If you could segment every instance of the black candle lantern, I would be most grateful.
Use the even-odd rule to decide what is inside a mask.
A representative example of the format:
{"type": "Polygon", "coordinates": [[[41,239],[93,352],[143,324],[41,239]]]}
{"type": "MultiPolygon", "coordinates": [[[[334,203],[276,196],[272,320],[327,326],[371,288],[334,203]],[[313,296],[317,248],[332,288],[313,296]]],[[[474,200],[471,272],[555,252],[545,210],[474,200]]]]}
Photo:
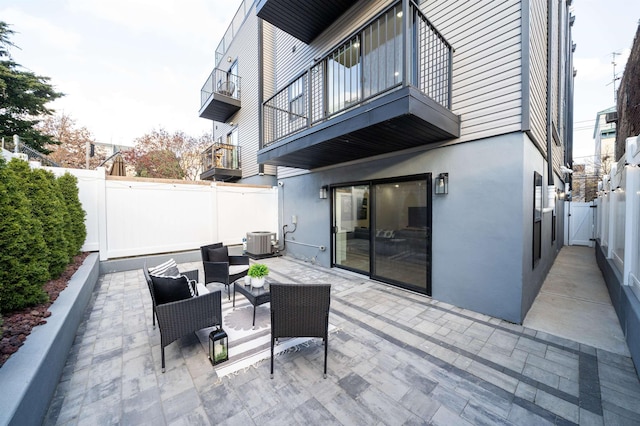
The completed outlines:
{"type": "Polygon", "coordinates": [[[212,364],[215,365],[228,360],[228,338],[226,333],[221,327],[216,329],[209,334],[209,358],[212,364]]]}

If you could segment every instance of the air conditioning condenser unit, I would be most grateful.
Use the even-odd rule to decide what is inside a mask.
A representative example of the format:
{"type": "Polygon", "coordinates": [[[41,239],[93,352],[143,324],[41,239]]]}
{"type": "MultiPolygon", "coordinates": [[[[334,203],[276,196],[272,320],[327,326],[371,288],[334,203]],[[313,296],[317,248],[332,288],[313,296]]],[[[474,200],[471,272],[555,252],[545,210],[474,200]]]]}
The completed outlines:
{"type": "Polygon", "coordinates": [[[247,232],[246,236],[247,248],[246,250],[248,254],[256,256],[260,256],[269,255],[273,253],[273,242],[275,242],[275,232],[259,231],[255,232],[247,232]]]}

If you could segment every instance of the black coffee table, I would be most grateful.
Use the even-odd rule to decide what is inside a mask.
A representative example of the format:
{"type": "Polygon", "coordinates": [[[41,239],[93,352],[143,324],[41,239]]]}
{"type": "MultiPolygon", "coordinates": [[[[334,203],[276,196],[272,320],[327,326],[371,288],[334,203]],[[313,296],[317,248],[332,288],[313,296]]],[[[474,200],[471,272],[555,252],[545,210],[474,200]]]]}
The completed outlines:
{"type": "Polygon", "coordinates": [[[244,285],[244,281],[237,281],[234,283],[233,298],[233,308],[235,305],[236,291],[237,291],[246,297],[253,306],[253,321],[252,326],[255,326],[255,318],[256,306],[258,306],[270,302],[270,294],[269,283],[266,279],[264,286],[256,288],[250,285],[246,286],[244,285]]]}

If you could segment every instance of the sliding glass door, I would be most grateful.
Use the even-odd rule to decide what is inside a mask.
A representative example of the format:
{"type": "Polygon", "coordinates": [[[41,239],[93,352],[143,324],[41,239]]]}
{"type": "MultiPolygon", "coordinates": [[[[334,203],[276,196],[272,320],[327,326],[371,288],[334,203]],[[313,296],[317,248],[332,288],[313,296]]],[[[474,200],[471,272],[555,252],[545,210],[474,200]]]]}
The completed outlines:
{"type": "Polygon", "coordinates": [[[373,211],[375,230],[373,237],[373,260],[371,274],[374,278],[393,283],[424,293],[428,293],[428,276],[430,257],[429,253],[430,225],[430,210],[428,200],[427,179],[377,184],[373,186],[375,203],[373,211]]]}
{"type": "Polygon", "coordinates": [[[411,177],[374,181],[352,185],[335,187],[332,191],[333,217],[333,265],[369,275],[373,278],[426,294],[430,294],[431,258],[431,185],[430,174],[411,177]]]}
{"type": "Polygon", "coordinates": [[[334,264],[351,270],[368,273],[370,266],[370,246],[369,207],[369,185],[356,185],[336,188],[333,191],[333,230],[334,252],[334,264]]]}

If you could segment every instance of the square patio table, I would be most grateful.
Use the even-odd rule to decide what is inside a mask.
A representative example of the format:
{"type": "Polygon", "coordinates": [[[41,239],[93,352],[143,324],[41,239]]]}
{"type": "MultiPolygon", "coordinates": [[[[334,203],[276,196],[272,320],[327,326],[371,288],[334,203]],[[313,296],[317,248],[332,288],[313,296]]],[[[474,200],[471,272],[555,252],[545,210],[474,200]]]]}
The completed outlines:
{"type": "Polygon", "coordinates": [[[270,302],[270,296],[269,279],[267,278],[263,287],[254,287],[251,285],[245,286],[243,281],[237,281],[234,283],[233,298],[233,307],[235,307],[236,291],[237,291],[246,297],[253,306],[253,319],[252,326],[255,327],[255,314],[257,306],[270,302]]]}

